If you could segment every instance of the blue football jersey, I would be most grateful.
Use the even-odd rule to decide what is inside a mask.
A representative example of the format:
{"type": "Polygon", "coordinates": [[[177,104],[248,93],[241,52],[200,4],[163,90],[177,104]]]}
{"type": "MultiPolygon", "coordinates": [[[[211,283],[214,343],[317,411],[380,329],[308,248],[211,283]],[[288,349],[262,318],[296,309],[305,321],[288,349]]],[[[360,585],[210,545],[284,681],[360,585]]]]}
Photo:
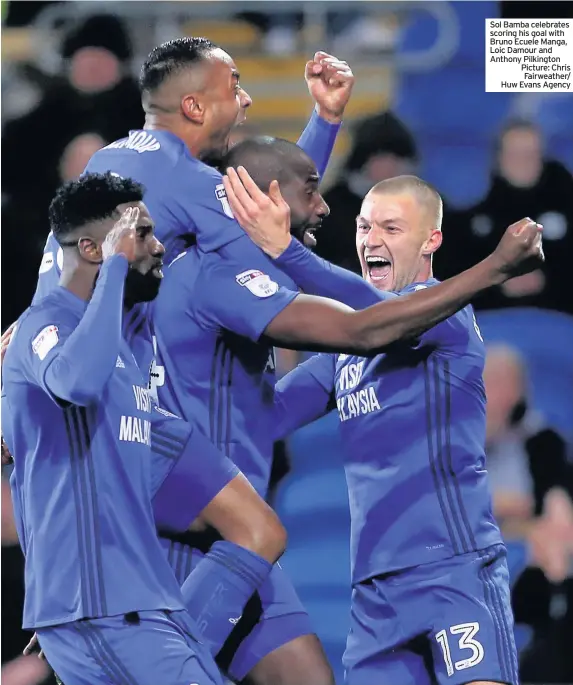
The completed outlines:
{"type": "MultiPolygon", "coordinates": [[[[25,556],[26,591],[23,626],[31,629],[93,617],[109,616],[147,610],[181,610],[183,606],[179,589],[156,536],[151,505],[150,453],[152,438],[152,400],[127,342],[122,340],[114,371],[106,382],[101,400],[81,406],[61,401],[50,392],[46,379],[51,364],[64,363],[58,356],[84,316],[88,305],[60,286],[21,316],[4,361],[2,402],[3,433],[15,460],[11,483],[19,537],[25,556]]],[[[97,353],[85,345],[86,358],[97,353]]]]}
{"type": "MultiPolygon", "coordinates": [[[[200,248],[205,251],[215,250],[243,236],[244,232],[235,220],[228,202],[220,173],[192,156],[182,140],[168,131],[156,130],[134,130],[124,139],[114,142],[94,154],[86,168],[86,172],[104,173],[109,171],[142,183],[146,189],[144,200],[156,225],[156,234],[166,247],[166,264],[187,247],[194,235],[200,248]]],[[[315,160],[320,175],[324,172],[339,126],[328,124],[314,113],[298,144],[315,160]]],[[[259,250],[255,245],[250,245],[254,255],[259,250]]]]}
{"type": "MultiPolygon", "coordinates": [[[[189,420],[194,419],[217,447],[234,461],[261,495],[266,495],[272,459],[274,436],[271,421],[275,375],[274,351],[271,345],[260,341],[261,335],[272,319],[298,295],[284,286],[293,285],[261,251],[253,258],[249,249],[244,259],[233,258],[224,248],[216,252],[206,253],[193,248],[177,258],[166,271],[159,296],[152,306],[154,331],[157,340],[158,360],[154,374],[155,388],[160,406],[189,420]]],[[[238,245],[251,243],[247,237],[235,242],[235,252],[238,245]]]]}
{"type": "MultiPolygon", "coordinates": [[[[277,407],[299,413],[300,421],[293,416],[282,421],[275,416],[275,425],[287,424],[291,428],[316,415],[316,408],[304,407],[305,397],[322,403],[325,409],[330,393],[335,397],[344,449],[351,515],[351,556],[355,583],[377,575],[422,564],[481,549],[502,541],[493,515],[485,462],[485,393],[482,378],[485,354],[483,341],[471,307],[467,307],[410,343],[395,344],[387,352],[370,359],[347,355],[318,355],[277,383],[277,407]],[[305,385],[320,384],[323,394],[303,392],[305,385]],[[299,408],[287,395],[294,392],[299,408]]],[[[408,285],[400,294],[437,284],[432,278],[428,283],[408,285]]],[[[373,296],[365,288],[366,300],[363,305],[373,304],[373,296]]],[[[380,299],[391,297],[389,293],[379,293],[380,299]]]]}

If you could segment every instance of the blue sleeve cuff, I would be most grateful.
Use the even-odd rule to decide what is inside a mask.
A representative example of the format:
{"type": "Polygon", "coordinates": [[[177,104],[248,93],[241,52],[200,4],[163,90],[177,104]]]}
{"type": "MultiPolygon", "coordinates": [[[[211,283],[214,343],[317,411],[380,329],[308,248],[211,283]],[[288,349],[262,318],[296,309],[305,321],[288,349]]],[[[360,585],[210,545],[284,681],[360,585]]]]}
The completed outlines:
{"type": "Polygon", "coordinates": [[[293,237],[290,242],[286,250],[274,260],[279,267],[284,265],[285,266],[305,255],[307,249],[300,241],[293,237]]]}
{"type": "Polygon", "coordinates": [[[311,122],[321,127],[326,130],[330,131],[337,134],[339,130],[342,125],[342,122],[335,124],[329,122],[324,119],[317,113],[316,109],[314,109],[311,118],[311,122]]]}
{"type": "Polygon", "coordinates": [[[116,279],[120,280],[126,277],[129,265],[126,257],[122,254],[114,255],[105,260],[101,266],[98,278],[98,284],[100,280],[106,282],[110,279],[116,279]]]}

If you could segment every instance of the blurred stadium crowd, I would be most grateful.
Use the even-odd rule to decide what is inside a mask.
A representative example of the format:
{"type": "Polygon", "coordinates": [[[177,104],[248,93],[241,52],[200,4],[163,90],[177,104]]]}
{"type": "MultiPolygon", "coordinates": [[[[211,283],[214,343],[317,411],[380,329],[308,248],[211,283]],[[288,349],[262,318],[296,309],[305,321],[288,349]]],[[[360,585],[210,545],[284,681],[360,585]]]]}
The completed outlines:
{"type": "MultiPolygon", "coordinates": [[[[240,3],[243,13],[237,16],[237,3],[112,3],[114,14],[103,14],[93,3],[3,2],[2,53],[2,330],[29,305],[48,228],[47,207],[58,185],[79,175],[94,151],[143,123],[135,75],[144,54],[157,42],[179,35],[205,35],[233,53],[254,103],[247,124],[236,137],[264,132],[295,140],[310,111],[301,72],[309,52],[323,47],[350,63],[358,80],[347,120],[323,187],[331,211],[318,236],[318,253],[335,263],[360,273],[355,250],[355,219],[365,192],[377,181],[412,172],[435,184],[445,200],[444,243],[434,263],[438,279],[454,275],[489,254],[507,225],[526,215],[543,224],[546,262],[542,270],[514,279],[475,303],[479,322],[489,348],[485,377],[488,399],[487,454],[495,512],[509,547],[517,637],[524,683],[573,683],[573,305],[569,276],[573,257],[573,95],[565,95],[484,94],[484,18],[571,16],[569,3],[454,2],[450,3],[338,3],[335,12],[322,3],[283,3],[281,13],[271,12],[272,4],[240,3]]],[[[293,578],[338,676],[346,633],[349,599],[348,504],[335,417],[329,415],[276,447],[274,504],[290,534],[283,565],[293,578]]],[[[13,524],[7,483],[2,479],[2,677],[5,684],[51,682],[43,664],[33,656],[15,662],[29,637],[20,630],[23,586],[22,561],[13,524]]],[[[282,353],[282,372],[298,363],[297,353],[282,353]]]]}

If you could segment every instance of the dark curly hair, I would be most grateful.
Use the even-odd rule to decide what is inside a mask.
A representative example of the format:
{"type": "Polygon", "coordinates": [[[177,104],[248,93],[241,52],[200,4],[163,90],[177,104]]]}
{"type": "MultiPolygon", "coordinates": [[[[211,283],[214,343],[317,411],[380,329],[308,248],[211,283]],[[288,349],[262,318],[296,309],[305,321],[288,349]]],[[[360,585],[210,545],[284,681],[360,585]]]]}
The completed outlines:
{"type": "Polygon", "coordinates": [[[51,229],[57,241],[61,243],[64,238],[72,232],[90,222],[110,218],[119,204],[142,201],[146,189],[141,184],[129,178],[123,178],[110,172],[103,174],[89,173],[84,175],[76,181],[70,181],[59,188],[49,207],[49,218],[51,229]]]}
{"type": "Polygon", "coordinates": [[[166,42],[153,49],[145,61],[140,72],[139,85],[141,93],[152,92],[158,88],[168,77],[186,67],[197,64],[203,61],[210,51],[219,48],[216,44],[205,38],[199,37],[183,37],[166,42]]]}

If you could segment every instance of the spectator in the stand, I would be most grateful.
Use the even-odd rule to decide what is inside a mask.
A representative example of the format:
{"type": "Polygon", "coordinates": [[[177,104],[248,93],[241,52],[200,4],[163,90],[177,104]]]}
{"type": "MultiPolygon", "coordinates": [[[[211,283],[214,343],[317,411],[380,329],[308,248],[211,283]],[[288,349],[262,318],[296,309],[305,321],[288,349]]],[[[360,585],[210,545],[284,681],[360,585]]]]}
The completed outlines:
{"type": "Polygon", "coordinates": [[[58,162],[66,145],[84,131],[97,131],[104,140],[115,140],[121,137],[131,128],[139,128],[143,117],[137,85],[128,72],[127,66],[131,55],[129,39],[121,22],[113,16],[95,16],[88,19],[65,38],[62,48],[63,73],[53,84],[37,108],[25,116],[6,125],[2,142],[4,159],[9,161],[3,169],[3,191],[16,201],[28,202],[30,164],[34,164],[35,192],[41,191],[48,203],[60,181],[58,174],[58,162]]]}
{"type": "MultiPolygon", "coordinates": [[[[545,265],[536,271],[521,277],[510,280],[497,290],[493,290],[475,303],[480,308],[497,308],[511,306],[534,306],[559,310],[573,313],[573,299],[570,294],[570,272],[573,253],[573,177],[560,162],[544,160],[543,141],[540,131],[530,122],[517,120],[508,123],[502,132],[496,150],[496,163],[492,175],[490,188],[484,199],[468,211],[465,231],[459,226],[457,241],[460,254],[473,263],[489,253],[491,246],[496,244],[505,226],[514,221],[519,216],[529,216],[544,226],[545,265]]],[[[466,264],[463,260],[459,265],[459,269],[465,268],[466,264]]]]}
{"type": "Polygon", "coordinates": [[[45,239],[48,231],[47,210],[56,188],[64,181],[77,175],[90,155],[107,141],[119,139],[131,128],[140,128],[143,116],[138,88],[128,69],[131,52],[129,38],[122,23],[112,15],[91,16],[67,35],[62,44],[63,72],[53,83],[38,106],[22,118],[9,122],[4,128],[2,140],[3,163],[2,189],[3,193],[2,216],[6,254],[21,256],[16,263],[27,265],[16,273],[10,273],[10,263],[4,263],[5,282],[10,282],[14,295],[2,324],[8,323],[29,305],[45,239]],[[30,175],[34,178],[34,202],[30,202],[30,175]]]}
{"type": "Polygon", "coordinates": [[[59,163],[58,169],[60,178],[63,183],[69,181],[77,179],[82,173],[92,156],[99,150],[107,144],[107,143],[98,133],[87,132],[79,135],[70,142],[64,150],[59,163]]]}
{"type": "Polygon", "coordinates": [[[572,682],[573,669],[568,665],[573,636],[573,465],[567,461],[565,443],[557,433],[543,424],[542,418],[529,408],[526,372],[522,359],[512,347],[493,346],[488,350],[484,375],[487,398],[487,464],[492,492],[494,512],[506,540],[522,540],[527,545],[529,557],[528,567],[519,578],[513,592],[513,600],[516,622],[530,624],[535,636],[522,662],[522,677],[525,682],[572,682]],[[556,603],[561,614],[555,615],[556,603]]]}
{"type": "Polygon", "coordinates": [[[376,183],[399,175],[413,173],[416,164],[418,153],[414,137],[404,124],[391,112],[385,112],[365,119],[358,124],[354,132],[351,150],[343,168],[341,176],[337,183],[324,194],[324,198],[330,208],[330,215],[324,219],[323,224],[319,231],[316,252],[324,258],[338,265],[360,274],[361,269],[356,250],[356,218],[359,213],[364,196],[376,183]]]}

